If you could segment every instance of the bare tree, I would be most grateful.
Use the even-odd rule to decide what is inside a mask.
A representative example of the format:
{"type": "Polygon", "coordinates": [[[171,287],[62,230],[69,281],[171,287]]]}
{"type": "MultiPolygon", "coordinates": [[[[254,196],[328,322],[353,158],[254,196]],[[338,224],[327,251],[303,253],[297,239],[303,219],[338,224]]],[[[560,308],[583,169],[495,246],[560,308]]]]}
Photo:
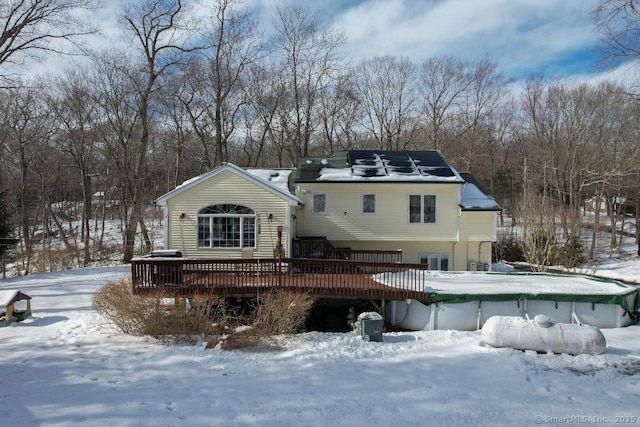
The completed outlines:
{"type": "Polygon", "coordinates": [[[640,3],[636,0],[601,0],[599,5],[593,10],[592,14],[595,24],[596,30],[602,34],[600,48],[605,60],[614,63],[619,63],[627,59],[640,57],[640,3]]]}
{"type": "Polygon", "coordinates": [[[420,89],[422,98],[424,116],[426,121],[427,131],[428,148],[446,151],[447,140],[446,135],[455,125],[456,117],[460,115],[465,95],[471,83],[466,70],[467,64],[453,57],[429,58],[423,65],[420,77],[421,81],[420,89]]]}
{"type": "Polygon", "coordinates": [[[270,62],[265,64],[255,64],[250,67],[247,83],[244,87],[245,96],[249,102],[247,108],[243,110],[243,120],[245,132],[245,136],[241,145],[246,164],[253,167],[278,165],[282,168],[284,159],[284,147],[281,141],[282,132],[278,132],[278,115],[286,94],[286,88],[278,77],[277,68],[270,62]]]}
{"type": "Polygon", "coordinates": [[[52,113],[57,125],[58,131],[57,137],[58,147],[70,157],[72,164],[64,166],[69,167],[74,166],[78,171],[82,193],[83,206],[81,224],[81,239],[83,243],[83,263],[86,267],[91,261],[90,224],[92,212],[93,179],[99,175],[96,167],[100,159],[98,152],[98,139],[96,134],[102,115],[94,93],[84,77],[89,74],[88,70],[67,70],[65,75],[49,82],[48,86],[56,90],[48,95],[48,108],[52,113]]]}
{"type": "Polygon", "coordinates": [[[380,149],[393,150],[403,150],[411,143],[416,126],[415,73],[415,67],[407,57],[401,57],[385,56],[363,61],[356,69],[356,86],[364,114],[362,124],[374,137],[378,143],[380,149]]]}
{"type": "Polygon", "coordinates": [[[91,10],[96,7],[96,0],[5,0],[0,3],[0,25],[2,29],[0,36],[0,66],[10,63],[15,64],[21,64],[26,57],[37,57],[46,53],[69,53],[71,48],[82,42],[82,38],[97,31],[87,20],[83,19],[77,12],[82,9],[91,10]]]}
{"type": "Polygon", "coordinates": [[[342,65],[337,51],[344,41],[344,35],[327,29],[320,28],[309,10],[296,7],[276,7],[274,25],[275,29],[274,46],[282,64],[280,74],[281,84],[287,91],[279,115],[279,137],[284,143],[289,162],[294,165],[300,157],[308,156],[314,132],[318,125],[318,119],[315,113],[322,91],[332,84],[336,74],[342,65]]]}
{"type": "Polygon", "coordinates": [[[556,220],[555,209],[548,199],[542,197],[534,192],[525,192],[520,205],[518,208],[523,227],[522,232],[521,244],[526,261],[528,262],[535,271],[545,271],[557,260],[559,247],[556,236],[556,220]]]}
{"type": "Polygon", "coordinates": [[[322,92],[319,112],[324,145],[321,152],[333,155],[336,150],[348,150],[356,147],[360,139],[358,129],[358,123],[361,119],[362,110],[355,83],[355,72],[349,70],[337,79],[336,84],[327,88],[322,92]]]}
{"type": "MultiPolygon", "coordinates": [[[[45,182],[49,177],[43,168],[45,164],[41,162],[43,154],[50,152],[51,147],[47,146],[52,131],[48,113],[43,101],[40,90],[34,87],[25,87],[5,91],[2,108],[2,134],[5,142],[4,146],[12,175],[12,188],[17,196],[17,205],[19,213],[19,227],[25,255],[23,269],[29,273],[33,246],[40,239],[34,239],[35,230],[44,214],[45,203],[47,187],[45,182]]],[[[47,224],[43,224],[43,237],[48,231],[47,224]]]]}
{"type": "MultiPolygon", "coordinates": [[[[186,54],[199,48],[189,39],[193,32],[185,23],[189,17],[182,0],[145,0],[129,4],[122,17],[124,27],[132,37],[132,47],[127,54],[123,52],[101,58],[107,68],[101,78],[108,96],[103,101],[109,110],[109,122],[115,134],[120,154],[117,164],[121,174],[124,206],[126,214],[124,232],[124,260],[129,261],[133,256],[136,235],[139,224],[144,234],[143,211],[145,203],[150,202],[150,196],[145,187],[148,177],[148,156],[154,128],[154,121],[159,119],[159,112],[155,107],[159,105],[157,97],[159,89],[164,84],[163,79],[174,67],[187,61],[186,54]]],[[[146,241],[149,248],[152,242],[146,241]]]]}
{"type": "MultiPolygon", "coordinates": [[[[602,62],[615,65],[631,60],[637,60],[640,56],[640,3],[636,0],[601,0],[598,6],[593,10],[592,15],[596,30],[601,34],[600,45],[600,50],[602,54],[602,62]]],[[[636,206],[640,209],[640,186],[636,186],[633,192],[633,196],[636,200],[636,206]]],[[[637,86],[631,90],[624,90],[633,97],[637,105],[638,95],[638,90],[637,86]]],[[[638,256],[640,256],[640,233],[636,233],[636,241],[638,245],[638,256]]],[[[640,214],[636,208],[636,226],[640,228],[640,214]]]]}
{"type": "Polygon", "coordinates": [[[229,148],[230,140],[238,125],[238,118],[246,102],[243,90],[247,77],[248,67],[263,55],[264,49],[263,43],[256,31],[257,26],[250,11],[239,6],[239,0],[217,0],[211,7],[212,15],[202,38],[208,47],[200,51],[200,58],[193,60],[185,70],[184,80],[186,84],[180,96],[196,133],[203,145],[206,164],[208,168],[229,160],[229,148]]]}
{"type": "Polygon", "coordinates": [[[264,47],[256,32],[257,25],[249,11],[237,8],[238,0],[219,0],[215,7],[214,21],[209,30],[208,37],[211,41],[212,51],[203,51],[208,63],[210,84],[213,94],[213,112],[212,117],[215,129],[214,142],[216,157],[218,162],[228,160],[228,151],[229,139],[236,127],[236,123],[239,110],[246,102],[242,92],[243,80],[248,67],[260,57],[264,47]]]}
{"type": "Polygon", "coordinates": [[[500,137],[500,132],[504,130],[499,127],[498,120],[501,105],[505,102],[506,86],[509,82],[497,70],[496,64],[484,59],[470,65],[469,74],[469,86],[465,95],[459,122],[456,127],[455,138],[458,142],[457,156],[464,165],[466,170],[471,171],[473,165],[478,171],[483,169],[482,161],[487,162],[490,151],[491,142],[500,137]]]}

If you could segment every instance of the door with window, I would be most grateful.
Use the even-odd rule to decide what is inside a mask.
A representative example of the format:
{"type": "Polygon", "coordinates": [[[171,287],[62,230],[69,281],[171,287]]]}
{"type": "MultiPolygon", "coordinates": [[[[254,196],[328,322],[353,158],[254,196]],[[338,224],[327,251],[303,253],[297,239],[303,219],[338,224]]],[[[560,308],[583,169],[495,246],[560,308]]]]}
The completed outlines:
{"type": "Polygon", "coordinates": [[[449,254],[428,253],[419,254],[419,263],[428,265],[428,270],[436,270],[449,271],[449,254]]]}

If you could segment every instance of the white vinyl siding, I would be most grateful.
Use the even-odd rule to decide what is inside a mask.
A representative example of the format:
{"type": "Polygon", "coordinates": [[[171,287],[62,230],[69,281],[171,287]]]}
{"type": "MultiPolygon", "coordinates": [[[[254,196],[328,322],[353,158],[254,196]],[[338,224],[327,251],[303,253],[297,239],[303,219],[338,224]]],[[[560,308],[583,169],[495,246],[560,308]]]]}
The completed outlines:
{"type": "MultiPolygon", "coordinates": [[[[168,226],[166,241],[166,249],[180,249],[185,256],[196,258],[240,258],[244,249],[250,250],[250,234],[255,236],[252,257],[272,258],[275,244],[278,240],[277,226],[284,226],[282,241],[286,251],[290,238],[288,222],[291,213],[286,200],[230,171],[225,171],[190,188],[185,192],[177,194],[168,200],[165,213],[168,226]],[[255,225],[244,225],[243,234],[248,244],[241,243],[243,247],[213,247],[213,242],[207,247],[198,247],[198,230],[199,226],[198,213],[202,208],[218,204],[232,204],[244,206],[255,212],[255,225]]],[[[210,221],[208,227],[212,227],[210,221]]]]}
{"type": "Polygon", "coordinates": [[[496,238],[495,232],[497,213],[495,212],[471,211],[464,211],[460,217],[460,237],[462,240],[477,241],[486,241],[490,240],[494,241],[496,238]]]}
{"type": "Polygon", "coordinates": [[[431,242],[442,241],[452,241],[457,239],[457,222],[459,210],[458,184],[374,183],[305,183],[300,185],[299,193],[305,206],[296,212],[297,235],[302,236],[324,236],[331,241],[427,241],[431,242]],[[411,194],[424,194],[435,195],[437,201],[435,216],[437,220],[437,227],[430,223],[414,224],[408,222],[408,199],[411,194]],[[362,214],[362,194],[375,194],[376,198],[375,214],[362,214]],[[327,198],[326,214],[313,214],[313,196],[317,194],[325,194],[327,198]]]}
{"type": "Polygon", "coordinates": [[[299,192],[305,206],[295,212],[297,236],[325,236],[334,246],[365,250],[391,250],[402,249],[404,262],[417,263],[420,254],[448,254],[448,270],[467,270],[467,260],[489,259],[491,247],[490,241],[495,240],[495,230],[496,212],[460,212],[460,185],[454,184],[406,183],[373,183],[369,182],[329,183],[300,183],[299,192]],[[410,195],[435,195],[435,218],[437,223],[409,223],[409,199],[410,195]],[[313,194],[326,194],[328,199],[326,215],[312,214],[313,194]],[[362,214],[362,198],[363,194],[376,194],[376,214],[362,214]]]}

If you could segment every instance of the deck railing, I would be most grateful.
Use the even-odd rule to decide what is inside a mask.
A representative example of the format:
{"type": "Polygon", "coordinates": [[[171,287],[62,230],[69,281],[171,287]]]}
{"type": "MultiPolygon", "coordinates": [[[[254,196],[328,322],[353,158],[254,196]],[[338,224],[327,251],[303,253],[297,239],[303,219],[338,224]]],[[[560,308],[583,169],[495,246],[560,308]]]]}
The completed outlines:
{"type": "Polygon", "coordinates": [[[334,256],[331,256],[332,259],[343,259],[362,262],[385,263],[398,263],[402,262],[402,249],[388,251],[378,250],[360,250],[336,248],[333,252],[334,256]]]}
{"type": "Polygon", "coordinates": [[[337,259],[358,261],[365,262],[388,263],[397,263],[402,262],[402,250],[359,250],[347,248],[336,248],[323,236],[315,236],[313,237],[301,237],[292,240],[292,254],[293,258],[323,259],[337,259]]]}
{"type": "Polygon", "coordinates": [[[210,293],[225,295],[246,295],[272,289],[286,289],[309,293],[318,296],[372,299],[426,299],[423,278],[414,270],[423,270],[427,267],[422,264],[410,264],[367,262],[347,260],[307,259],[292,258],[286,259],[217,259],[197,260],[191,259],[141,258],[132,260],[132,278],[134,290],[140,292],[158,290],[179,294],[210,293]],[[393,277],[393,285],[382,283],[379,275],[383,275],[388,279],[393,277]]]}

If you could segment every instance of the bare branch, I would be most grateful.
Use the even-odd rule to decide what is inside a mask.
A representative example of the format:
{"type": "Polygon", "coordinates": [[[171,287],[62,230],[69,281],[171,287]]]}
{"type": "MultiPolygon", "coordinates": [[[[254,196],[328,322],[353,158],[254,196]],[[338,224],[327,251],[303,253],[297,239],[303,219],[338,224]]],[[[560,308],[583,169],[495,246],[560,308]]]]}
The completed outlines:
{"type": "Polygon", "coordinates": [[[39,58],[41,54],[50,53],[62,54],[71,53],[83,37],[97,32],[97,28],[78,18],[75,13],[80,10],[92,10],[96,8],[95,0],[11,0],[0,2],[0,26],[2,30],[0,37],[0,66],[7,63],[20,64],[28,57],[39,58]]]}

